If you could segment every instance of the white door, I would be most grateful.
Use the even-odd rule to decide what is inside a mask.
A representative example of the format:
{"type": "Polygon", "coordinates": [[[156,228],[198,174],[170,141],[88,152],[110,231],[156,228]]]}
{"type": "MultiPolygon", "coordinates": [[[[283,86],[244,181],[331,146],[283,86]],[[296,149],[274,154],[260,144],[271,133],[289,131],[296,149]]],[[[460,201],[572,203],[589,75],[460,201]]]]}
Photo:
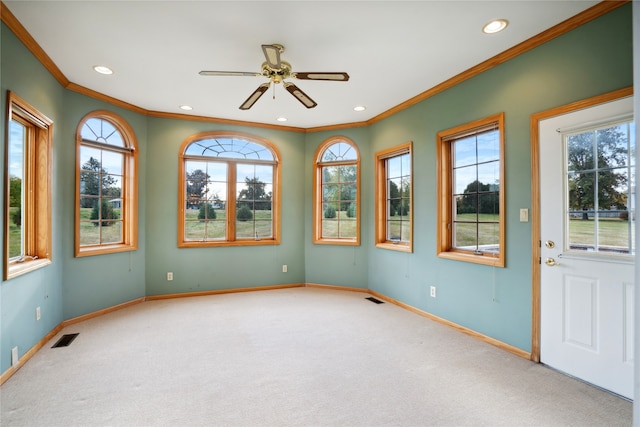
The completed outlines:
{"type": "Polygon", "coordinates": [[[541,289],[541,362],[566,373],[628,398],[633,399],[633,333],[635,200],[633,194],[635,190],[635,128],[632,121],[633,99],[630,97],[540,121],[541,263],[540,267],[541,289]]]}

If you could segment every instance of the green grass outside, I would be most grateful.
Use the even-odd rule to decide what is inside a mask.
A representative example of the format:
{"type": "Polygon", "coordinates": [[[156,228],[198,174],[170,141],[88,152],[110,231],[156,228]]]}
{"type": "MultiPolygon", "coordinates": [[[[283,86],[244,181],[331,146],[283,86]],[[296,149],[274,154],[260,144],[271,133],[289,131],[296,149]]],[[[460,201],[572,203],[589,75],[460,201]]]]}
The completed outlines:
{"type": "Polygon", "coordinates": [[[92,208],[80,208],[80,245],[83,246],[103,244],[114,243],[118,243],[122,241],[122,222],[119,209],[114,209],[114,212],[117,213],[120,220],[117,221],[113,221],[113,225],[105,226],[99,226],[97,221],[91,221],[91,216],[92,208]]]}
{"type": "MultiPolygon", "coordinates": [[[[627,248],[629,244],[629,233],[630,231],[632,239],[635,233],[635,223],[615,218],[601,218],[598,222],[598,244],[601,246],[609,246],[627,248]],[[631,225],[631,230],[628,229],[631,225]]],[[[593,219],[586,220],[578,219],[573,219],[569,221],[569,230],[570,242],[573,244],[594,245],[595,241],[595,223],[593,219]]]]}
{"type": "Polygon", "coordinates": [[[16,207],[10,207],[9,212],[9,259],[21,255],[21,226],[17,226],[13,221],[13,214],[19,209],[16,207]]]}
{"type": "Polygon", "coordinates": [[[474,221],[473,223],[456,222],[456,239],[455,246],[460,247],[480,245],[499,245],[499,215],[495,214],[479,214],[477,218],[475,214],[457,214],[456,221],[474,221]],[[491,224],[479,224],[479,229],[475,222],[477,220],[483,222],[491,222],[491,224]]]}
{"type": "Polygon", "coordinates": [[[336,218],[328,219],[323,217],[322,224],[322,238],[356,238],[356,218],[349,218],[346,211],[337,211],[336,214],[337,214],[336,218]]]}
{"type": "MultiPolygon", "coordinates": [[[[187,209],[185,212],[185,239],[201,241],[206,240],[226,240],[226,210],[215,210],[216,216],[215,220],[200,221],[198,218],[199,209],[187,209]]],[[[254,219],[246,221],[236,221],[236,238],[241,239],[251,239],[255,238],[257,233],[258,238],[272,238],[273,234],[272,229],[272,212],[268,210],[259,210],[254,212],[254,219]]]]}

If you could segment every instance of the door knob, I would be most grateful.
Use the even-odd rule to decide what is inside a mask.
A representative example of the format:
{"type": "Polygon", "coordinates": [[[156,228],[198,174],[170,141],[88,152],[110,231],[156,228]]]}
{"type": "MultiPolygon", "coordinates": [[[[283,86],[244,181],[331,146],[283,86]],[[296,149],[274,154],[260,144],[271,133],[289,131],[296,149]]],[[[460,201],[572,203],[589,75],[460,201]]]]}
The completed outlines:
{"type": "Polygon", "coordinates": [[[553,249],[555,246],[555,242],[551,240],[547,240],[546,242],[545,240],[545,246],[550,249],[553,249]]]}
{"type": "Polygon", "coordinates": [[[551,267],[560,265],[560,263],[555,261],[555,259],[553,258],[548,257],[545,261],[545,264],[551,267]]]}

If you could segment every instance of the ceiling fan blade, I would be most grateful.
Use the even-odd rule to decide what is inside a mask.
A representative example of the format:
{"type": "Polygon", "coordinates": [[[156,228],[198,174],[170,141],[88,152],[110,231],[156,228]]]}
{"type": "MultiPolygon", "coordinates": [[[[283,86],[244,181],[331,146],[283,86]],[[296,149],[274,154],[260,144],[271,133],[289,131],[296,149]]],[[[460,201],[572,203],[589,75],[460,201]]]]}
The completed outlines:
{"type": "Polygon", "coordinates": [[[314,80],[337,81],[349,81],[349,75],[345,72],[296,72],[298,73],[293,73],[295,78],[305,80],[314,80]]]}
{"type": "Polygon", "coordinates": [[[266,59],[267,63],[269,67],[275,70],[281,70],[281,62],[280,55],[283,50],[282,46],[273,44],[275,45],[263,45],[261,46],[266,59]]]}
{"type": "Polygon", "coordinates": [[[318,104],[313,100],[295,85],[289,82],[283,82],[285,89],[290,93],[307,108],[313,108],[318,104]]]}
{"type": "Polygon", "coordinates": [[[200,75],[205,76],[259,76],[263,75],[261,73],[251,72],[247,72],[225,71],[208,71],[204,70],[199,72],[200,75]]]}
{"type": "Polygon", "coordinates": [[[270,83],[263,83],[242,103],[239,109],[243,110],[247,110],[251,108],[260,97],[269,89],[270,83]]]}

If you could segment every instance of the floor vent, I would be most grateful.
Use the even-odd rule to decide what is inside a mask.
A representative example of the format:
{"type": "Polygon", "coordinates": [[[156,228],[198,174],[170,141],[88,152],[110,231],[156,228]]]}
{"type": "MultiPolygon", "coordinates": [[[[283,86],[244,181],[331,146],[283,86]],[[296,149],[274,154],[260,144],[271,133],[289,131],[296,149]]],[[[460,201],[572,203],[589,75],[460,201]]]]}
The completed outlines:
{"type": "Polygon", "coordinates": [[[384,302],[373,297],[367,297],[369,298],[364,298],[370,301],[375,303],[376,304],[383,304],[384,302]]]}
{"type": "Polygon", "coordinates": [[[70,345],[75,339],[79,334],[80,333],[77,333],[73,334],[66,334],[61,337],[52,347],[52,348],[65,347],[70,345]]]}

